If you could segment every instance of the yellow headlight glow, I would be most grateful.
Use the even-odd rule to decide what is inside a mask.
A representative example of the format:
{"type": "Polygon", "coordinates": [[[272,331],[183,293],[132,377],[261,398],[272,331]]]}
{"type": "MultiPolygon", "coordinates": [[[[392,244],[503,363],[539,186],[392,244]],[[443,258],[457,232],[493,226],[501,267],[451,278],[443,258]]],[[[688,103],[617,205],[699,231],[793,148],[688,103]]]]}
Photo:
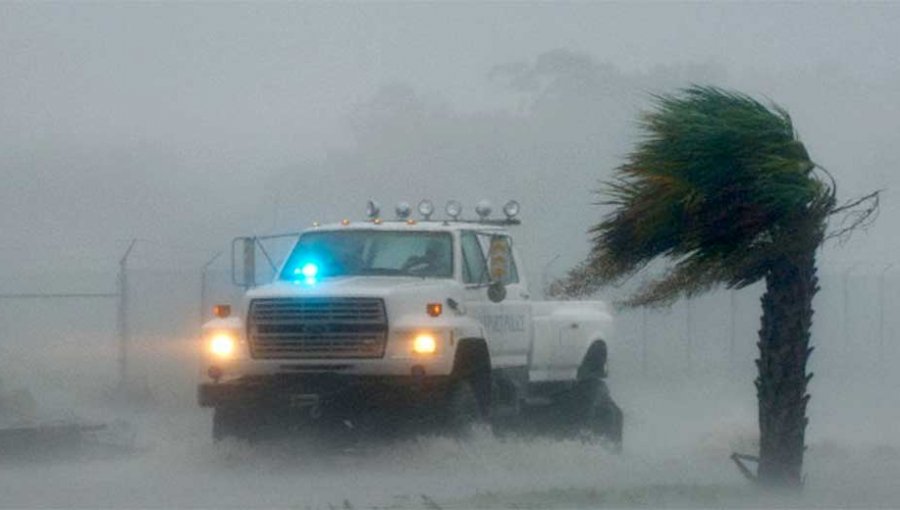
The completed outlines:
{"type": "Polygon", "coordinates": [[[235,340],[234,336],[228,333],[221,332],[216,334],[209,340],[209,349],[211,353],[221,358],[227,358],[231,356],[235,349],[235,340]]]}
{"type": "Polygon", "coordinates": [[[436,351],[437,345],[435,337],[430,334],[424,333],[416,336],[413,343],[413,349],[416,354],[432,354],[436,351]]]}

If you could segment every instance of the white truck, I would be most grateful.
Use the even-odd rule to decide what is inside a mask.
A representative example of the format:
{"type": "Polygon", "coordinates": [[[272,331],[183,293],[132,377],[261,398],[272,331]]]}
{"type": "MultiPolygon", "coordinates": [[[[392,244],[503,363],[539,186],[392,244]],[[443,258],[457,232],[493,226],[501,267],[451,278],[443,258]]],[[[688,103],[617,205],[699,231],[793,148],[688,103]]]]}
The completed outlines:
{"type": "Polygon", "coordinates": [[[446,220],[432,220],[434,205],[425,200],[419,204],[420,220],[411,219],[409,204],[398,204],[396,220],[383,220],[374,201],[369,204],[369,220],[358,222],[344,220],[334,225],[316,225],[300,234],[272,283],[248,289],[235,317],[227,304],[215,306],[215,318],[203,326],[203,376],[197,392],[200,405],[214,408],[213,436],[249,438],[274,421],[321,422],[395,430],[405,423],[430,423],[443,429],[460,432],[479,420],[526,431],[549,425],[559,432],[604,436],[616,446],[622,443],[622,414],[606,388],[608,342],[613,334],[613,318],[604,302],[531,301],[518,253],[507,227],[517,224],[518,203],[511,201],[503,208],[507,219],[490,219],[490,206],[482,201],[477,209],[479,220],[460,220],[460,203],[448,202],[446,220]]]}

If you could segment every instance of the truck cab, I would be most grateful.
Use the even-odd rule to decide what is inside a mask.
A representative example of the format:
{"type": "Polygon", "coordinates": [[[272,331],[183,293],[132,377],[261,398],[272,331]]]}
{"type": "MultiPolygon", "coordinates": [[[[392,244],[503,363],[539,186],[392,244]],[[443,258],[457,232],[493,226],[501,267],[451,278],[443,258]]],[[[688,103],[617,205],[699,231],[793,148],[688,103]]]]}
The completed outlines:
{"type": "Polygon", "coordinates": [[[246,435],[265,411],[292,409],[316,418],[329,413],[343,421],[364,421],[368,415],[412,415],[454,427],[504,414],[518,415],[524,406],[573,391],[580,381],[589,381],[595,394],[606,373],[607,342],[612,333],[612,318],[603,302],[535,302],[531,298],[509,227],[519,223],[510,212],[519,206],[507,203],[505,220],[491,220],[480,206],[478,220],[462,221],[450,206],[446,220],[413,219],[398,206],[396,220],[386,221],[370,206],[369,220],[315,226],[302,232],[271,283],[248,289],[235,317],[222,313],[203,327],[203,378],[199,386],[200,405],[215,408],[213,436],[246,435]]]}

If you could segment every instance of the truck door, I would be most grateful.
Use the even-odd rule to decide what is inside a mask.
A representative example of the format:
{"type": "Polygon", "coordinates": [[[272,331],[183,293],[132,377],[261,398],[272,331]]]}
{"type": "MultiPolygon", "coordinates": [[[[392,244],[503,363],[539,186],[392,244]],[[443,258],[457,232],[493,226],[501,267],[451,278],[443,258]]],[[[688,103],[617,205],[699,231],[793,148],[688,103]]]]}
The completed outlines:
{"type": "Polygon", "coordinates": [[[461,235],[461,244],[463,259],[463,279],[466,286],[467,306],[484,327],[493,365],[497,367],[527,366],[531,335],[530,305],[527,292],[519,277],[509,237],[500,233],[464,231],[461,235]],[[506,298],[499,303],[493,303],[487,297],[487,288],[493,280],[503,281],[506,287],[506,298]]]}

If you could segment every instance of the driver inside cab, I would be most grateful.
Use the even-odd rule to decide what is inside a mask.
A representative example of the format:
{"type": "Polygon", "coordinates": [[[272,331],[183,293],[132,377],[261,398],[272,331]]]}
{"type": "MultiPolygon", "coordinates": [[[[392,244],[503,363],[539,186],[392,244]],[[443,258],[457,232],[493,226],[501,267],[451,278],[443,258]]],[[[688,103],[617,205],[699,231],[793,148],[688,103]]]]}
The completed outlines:
{"type": "Polygon", "coordinates": [[[443,245],[440,241],[433,241],[428,243],[423,254],[418,256],[411,256],[403,265],[402,269],[409,274],[417,276],[443,276],[452,273],[452,268],[443,245]]]}

